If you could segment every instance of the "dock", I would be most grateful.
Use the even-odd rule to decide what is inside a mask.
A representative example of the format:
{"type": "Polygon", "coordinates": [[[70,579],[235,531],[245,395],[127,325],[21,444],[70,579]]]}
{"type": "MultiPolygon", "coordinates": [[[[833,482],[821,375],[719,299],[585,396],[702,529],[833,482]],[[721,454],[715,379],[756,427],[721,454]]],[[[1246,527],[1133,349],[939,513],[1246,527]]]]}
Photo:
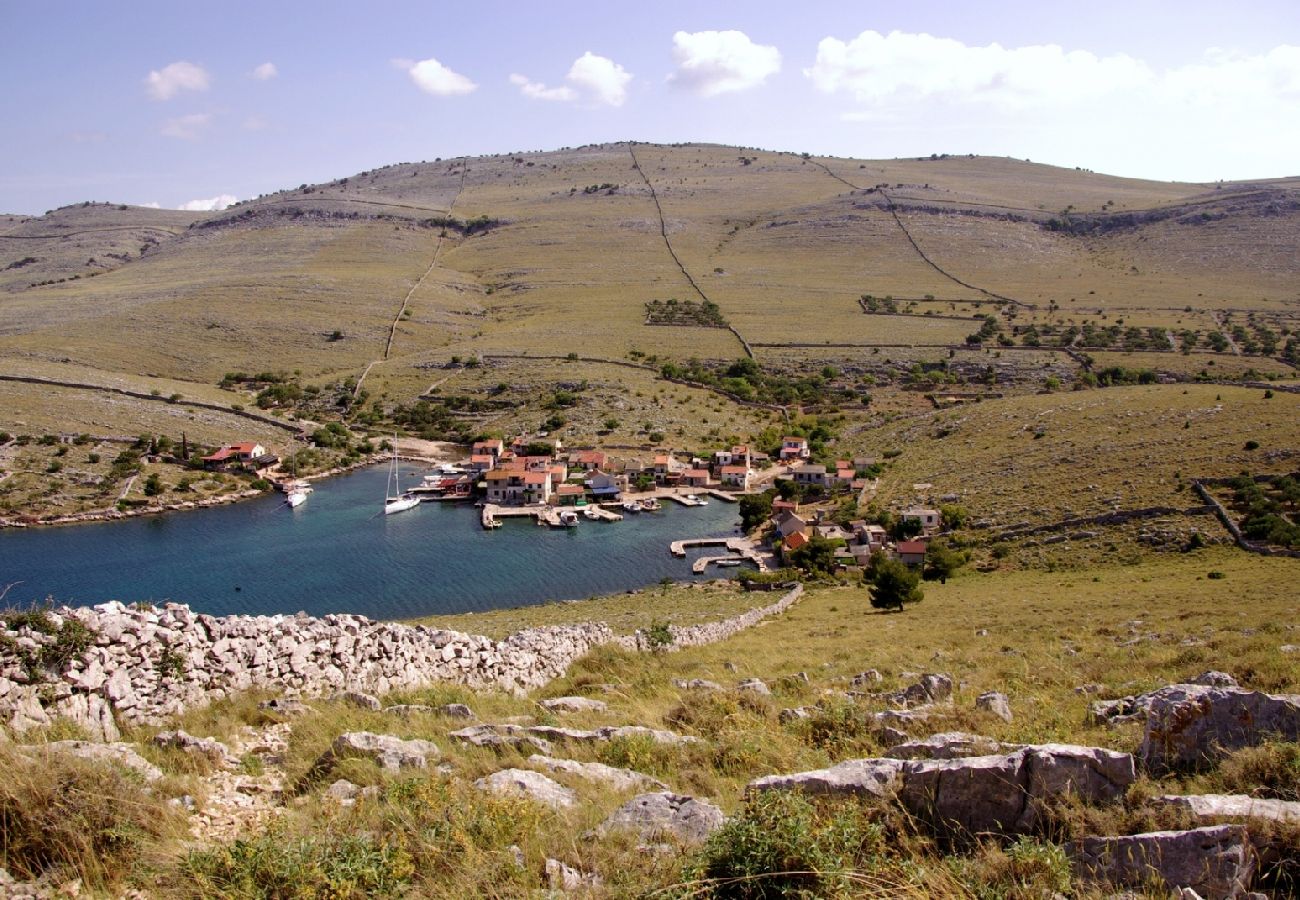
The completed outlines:
{"type": "Polygon", "coordinates": [[[704,573],[709,565],[719,563],[726,561],[743,561],[745,557],[730,555],[724,556],[712,556],[702,557],[696,560],[692,565],[692,569],[693,573],[698,574],[704,573]]]}
{"type": "Polygon", "coordinates": [[[670,552],[677,557],[685,557],[688,548],[705,547],[725,547],[731,554],[727,556],[706,557],[693,563],[693,572],[703,572],[709,563],[722,559],[740,558],[752,562],[761,573],[769,570],[767,562],[769,555],[760,552],[747,537],[718,537],[691,539],[675,541],[670,544],[670,552]]]}
{"type": "Polygon", "coordinates": [[[623,515],[596,504],[591,504],[582,508],[584,516],[590,519],[608,522],[617,522],[623,520],[623,515]]]}

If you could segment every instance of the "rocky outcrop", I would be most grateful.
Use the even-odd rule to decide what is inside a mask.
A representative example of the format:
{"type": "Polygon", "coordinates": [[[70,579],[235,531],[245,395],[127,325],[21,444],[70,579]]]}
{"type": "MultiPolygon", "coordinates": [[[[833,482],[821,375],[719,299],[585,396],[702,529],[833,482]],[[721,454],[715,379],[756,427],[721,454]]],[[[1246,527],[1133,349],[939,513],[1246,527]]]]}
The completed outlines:
{"type": "Polygon", "coordinates": [[[602,712],[608,709],[607,704],[601,701],[579,696],[568,696],[562,697],[539,700],[539,705],[548,711],[563,713],[590,712],[602,712]]]}
{"type": "Polygon", "coordinates": [[[474,786],[490,793],[521,796],[543,805],[558,809],[572,807],[576,802],[577,796],[575,792],[559,784],[552,779],[540,773],[530,770],[512,768],[493,773],[474,782],[474,786]]]}
{"type": "Polygon", "coordinates": [[[993,754],[1002,750],[1002,744],[994,739],[962,732],[942,732],[921,740],[907,740],[890,748],[886,754],[890,758],[903,760],[918,759],[955,759],[993,754]]]}
{"type": "Polygon", "coordinates": [[[668,786],[663,782],[648,775],[628,769],[614,767],[597,762],[581,762],[535,754],[526,759],[529,764],[552,772],[570,775],[609,786],[616,790],[638,789],[643,790],[654,788],[667,791],[668,786]]]}
{"type": "Polygon", "coordinates": [[[107,743],[97,743],[85,741],[65,740],[32,747],[34,752],[63,753],[93,761],[106,761],[128,769],[138,774],[148,781],[152,781],[162,777],[163,772],[139,754],[133,745],[121,742],[107,743]]]}
{"type": "Polygon", "coordinates": [[[758,792],[776,790],[794,790],[809,794],[848,796],[886,796],[896,789],[903,766],[899,759],[857,759],[843,762],[829,768],[790,774],[765,776],[748,783],[747,792],[758,792]]]}
{"type": "Polygon", "coordinates": [[[1286,741],[1300,740],[1300,695],[1274,695],[1237,688],[1182,684],[1168,686],[1149,695],[1144,738],[1138,753],[1148,768],[1157,773],[1206,763],[1227,752],[1257,744],[1270,737],[1286,741]]]}
{"type": "MultiPolygon", "coordinates": [[[[0,723],[19,733],[64,717],[83,727],[94,740],[116,741],[121,722],[154,724],[227,695],[252,689],[280,690],[291,696],[335,696],[374,710],[374,696],[444,682],[522,693],[540,687],[563,674],[574,661],[598,646],[611,643],[630,649],[652,649],[640,634],[619,638],[602,622],[524,630],[501,641],[442,629],[374,621],[358,615],[208,617],[182,605],[128,606],[115,601],[88,608],[60,608],[47,614],[53,633],[23,625],[12,630],[0,625],[0,723]],[[58,631],[70,620],[89,629],[91,639],[67,652],[58,631]]],[[[674,630],[674,646],[694,646],[724,639],[792,605],[802,593],[798,586],[775,603],[722,621],[674,630]]]]}
{"type": "Polygon", "coordinates": [[[1154,803],[1173,807],[1188,812],[1199,822],[1211,822],[1223,819],[1259,820],[1282,823],[1300,823],[1300,802],[1261,798],[1243,795],[1206,794],[1202,795],[1164,795],[1153,799],[1154,803]]]}
{"type": "Polygon", "coordinates": [[[1011,722],[1013,718],[1008,698],[1004,693],[990,691],[979,695],[974,703],[976,708],[990,713],[1007,722],[1011,722]]]}
{"type": "Polygon", "coordinates": [[[1126,836],[1086,838],[1071,847],[1071,855],[1076,869],[1083,877],[1121,887],[1149,888],[1153,875],[1173,890],[1189,888],[1208,900],[1242,897],[1247,892],[1254,873],[1254,856],[1245,828],[1234,824],[1181,831],[1164,831],[1126,836]]]}
{"type": "Polygon", "coordinates": [[[665,837],[671,837],[684,844],[690,845],[702,843],[724,823],[724,815],[719,808],[708,801],[667,792],[640,794],[612,813],[601,825],[598,830],[601,835],[620,830],[632,830],[637,832],[643,840],[659,840],[665,837]]]}
{"type": "Polygon", "coordinates": [[[372,759],[383,769],[393,772],[413,768],[422,769],[427,767],[429,759],[440,757],[439,748],[431,742],[423,740],[404,740],[388,735],[380,735],[368,732],[348,732],[340,735],[316,765],[318,769],[327,770],[338,760],[357,757],[372,759]]]}
{"type": "Polygon", "coordinates": [[[161,747],[177,749],[187,754],[205,758],[210,762],[223,768],[232,769],[238,765],[238,760],[223,743],[213,738],[201,738],[195,737],[182,730],[178,729],[173,731],[164,731],[154,736],[153,743],[161,747]]]}

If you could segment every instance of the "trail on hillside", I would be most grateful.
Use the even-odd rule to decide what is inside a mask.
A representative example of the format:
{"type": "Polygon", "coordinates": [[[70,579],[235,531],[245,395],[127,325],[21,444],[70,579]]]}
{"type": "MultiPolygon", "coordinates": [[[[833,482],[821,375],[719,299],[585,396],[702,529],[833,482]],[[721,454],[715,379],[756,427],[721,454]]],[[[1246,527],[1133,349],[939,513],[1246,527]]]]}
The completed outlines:
{"type": "MultiPolygon", "coordinates": [[[[358,379],[353,394],[354,399],[359,396],[365,379],[375,365],[389,360],[397,328],[412,296],[420,288],[437,265],[442,251],[447,233],[447,225],[443,224],[440,229],[433,256],[427,268],[407,292],[403,299],[400,307],[391,323],[382,358],[371,361],[358,379]]],[[[463,190],[468,169],[468,159],[462,157],[460,179],[456,192],[446,210],[446,218],[450,219],[453,209],[463,190]]]]}
{"type": "MultiPolygon", "coordinates": [[[[993,299],[1009,303],[1027,309],[1036,309],[1035,305],[1004,296],[964,281],[940,266],[921,248],[898,214],[896,204],[884,188],[876,188],[886,202],[886,206],[895,223],[918,256],[935,271],[945,278],[969,290],[973,290],[993,299]]],[[[810,159],[810,161],[832,178],[855,190],[867,190],[850,182],[834,172],[822,162],[810,159]]]]}
{"type": "MultiPolygon", "coordinates": [[[[667,232],[665,219],[661,204],[656,191],[651,181],[640,165],[635,153],[633,144],[629,143],[628,148],[634,167],[643,180],[648,189],[657,212],[661,235],[669,254],[689,284],[703,301],[712,302],[698,284],[679,258],[672,245],[667,232]]],[[[737,338],[747,356],[753,360],[754,354],[750,345],[734,326],[728,323],[725,327],[737,338]]]]}

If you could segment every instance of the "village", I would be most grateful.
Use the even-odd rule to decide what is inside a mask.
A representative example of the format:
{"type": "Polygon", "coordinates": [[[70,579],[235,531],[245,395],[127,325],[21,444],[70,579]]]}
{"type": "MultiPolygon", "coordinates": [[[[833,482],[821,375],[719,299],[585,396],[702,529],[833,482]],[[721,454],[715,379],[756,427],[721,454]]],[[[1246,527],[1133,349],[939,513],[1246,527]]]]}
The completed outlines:
{"type": "MultiPolygon", "coordinates": [[[[823,574],[860,574],[879,553],[914,568],[924,565],[931,538],[945,525],[940,509],[917,505],[883,516],[883,523],[844,514],[846,507],[859,511],[873,498],[880,468],[872,458],[838,459],[831,465],[812,462],[808,438],[787,435],[774,456],[741,444],[714,451],[708,458],[660,449],[647,459],[617,457],[598,449],[565,450],[561,442],[526,438],[477,440],[459,463],[442,463],[412,487],[392,489],[412,508],[420,502],[475,502],[483,529],[500,528],[506,518],[532,518],[538,525],[561,529],[577,527],[581,517],[594,522],[618,522],[628,515],[657,512],[665,501],[688,507],[708,505],[710,498],[739,505],[738,536],[681,539],[669,545],[671,554],[684,558],[689,548],[720,547],[727,552],[698,558],[692,564],[694,574],[704,574],[710,565],[726,568],[749,564],[761,574],[784,568],[814,569],[823,574]]],[[[224,446],[202,459],[205,468],[248,471],[266,479],[291,498],[308,487],[260,444],[244,442],[224,446]]],[[[932,486],[916,485],[922,493],[932,486]]]]}

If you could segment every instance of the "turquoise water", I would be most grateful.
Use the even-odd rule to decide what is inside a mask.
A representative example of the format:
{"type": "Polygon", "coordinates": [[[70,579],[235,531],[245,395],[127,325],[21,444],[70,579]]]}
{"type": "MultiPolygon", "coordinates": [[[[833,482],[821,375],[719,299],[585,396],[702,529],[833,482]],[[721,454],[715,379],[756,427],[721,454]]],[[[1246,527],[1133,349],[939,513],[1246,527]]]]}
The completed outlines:
{"type": "MultiPolygon", "coordinates": [[[[318,483],[305,505],[290,510],[276,494],[222,507],[116,522],[0,532],[0,586],[19,581],[5,600],[10,604],[53,598],[54,602],[80,606],[109,600],[179,602],[211,615],[354,612],[381,619],[506,608],[552,600],[582,599],[657,583],[663,578],[692,579],[690,562],[705,551],[694,552],[685,559],[671,557],[667,546],[675,539],[733,534],[739,517],[736,505],[713,500],[705,507],[686,508],[665,501],[663,512],[632,515],[617,523],[582,521],[576,529],[539,528],[531,519],[508,519],[494,532],[479,526],[479,510],[467,504],[424,503],[412,510],[387,517],[381,514],[386,468],[374,467],[318,483]]],[[[406,468],[403,484],[417,483],[421,470],[406,468]]]]}

